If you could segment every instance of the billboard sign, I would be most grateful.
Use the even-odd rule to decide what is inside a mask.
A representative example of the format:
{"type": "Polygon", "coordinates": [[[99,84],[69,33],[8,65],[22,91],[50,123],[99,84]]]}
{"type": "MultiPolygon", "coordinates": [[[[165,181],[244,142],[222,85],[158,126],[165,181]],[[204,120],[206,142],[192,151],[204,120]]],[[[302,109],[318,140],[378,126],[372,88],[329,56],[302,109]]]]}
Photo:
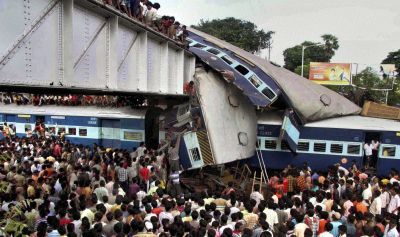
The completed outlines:
{"type": "Polygon", "coordinates": [[[393,74],[396,70],[395,64],[381,64],[380,67],[381,72],[385,74],[389,74],[387,75],[393,74]]]}
{"type": "Polygon", "coordinates": [[[333,63],[315,62],[311,62],[310,64],[309,79],[317,83],[327,85],[351,85],[351,63],[333,63]]]}

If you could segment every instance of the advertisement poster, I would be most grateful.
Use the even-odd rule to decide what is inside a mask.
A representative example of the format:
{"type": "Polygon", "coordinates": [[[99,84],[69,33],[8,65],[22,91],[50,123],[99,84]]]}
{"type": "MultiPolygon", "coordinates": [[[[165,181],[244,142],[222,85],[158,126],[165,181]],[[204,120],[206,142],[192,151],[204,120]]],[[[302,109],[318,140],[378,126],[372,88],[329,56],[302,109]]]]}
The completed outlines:
{"type": "Polygon", "coordinates": [[[329,63],[315,62],[311,62],[310,64],[309,79],[317,83],[327,85],[351,85],[351,63],[329,63]]]}

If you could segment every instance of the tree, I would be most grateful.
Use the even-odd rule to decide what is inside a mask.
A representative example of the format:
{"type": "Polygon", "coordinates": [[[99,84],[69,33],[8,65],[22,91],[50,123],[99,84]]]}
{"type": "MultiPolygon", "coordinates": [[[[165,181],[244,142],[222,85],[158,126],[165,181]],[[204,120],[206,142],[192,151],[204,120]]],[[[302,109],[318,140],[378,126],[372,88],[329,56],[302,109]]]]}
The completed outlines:
{"type": "Polygon", "coordinates": [[[267,47],[273,33],[275,32],[271,31],[265,32],[263,29],[259,30],[255,24],[251,22],[230,17],[224,19],[204,20],[202,19],[198,25],[192,27],[199,30],[218,38],[228,42],[249,52],[253,53],[259,50],[267,47]]]}
{"type": "MultiPolygon", "coordinates": [[[[394,78],[385,78],[381,79],[378,74],[378,73],[374,71],[371,67],[368,67],[362,71],[358,74],[353,77],[353,84],[361,88],[365,88],[367,92],[371,95],[374,100],[381,102],[385,102],[386,96],[386,91],[382,90],[374,90],[377,89],[387,89],[391,88],[392,84],[392,79],[394,78]]],[[[390,94],[389,92],[388,103],[390,105],[392,105],[394,101],[390,99],[390,94]]]]}
{"type": "Polygon", "coordinates": [[[323,41],[323,45],[317,45],[317,42],[305,41],[301,44],[284,50],[283,54],[285,63],[284,67],[289,70],[300,74],[301,70],[302,50],[302,46],[310,46],[309,48],[304,51],[304,76],[308,78],[308,70],[305,69],[308,68],[311,61],[320,62],[330,62],[331,58],[335,55],[335,51],[339,48],[338,38],[329,34],[325,34],[321,36],[323,41]],[[316,45],[312,46],[311,45],[316,45]]]}
{"type": "Polygon", "coordinates": [[[391,52],[390,51],[388,55],[382,62],[382,64],[395,64],[397,70],[398,77],[400,74],[400,48],[399,50],[391,52]]]}
{"type": "Polygon", "coordinates": [[[391,80],[395,80],[393,84],[393,90],[389,91],[388,98],[388,104],[391,105],[400,105],[400,86],[398,85],[400,76],[400,48],[399,50],[391,52],[390,51],[388,55],[382,62],[382,64],[395,64],[396,67],[397,75],[394,79],[389,76],[388,80],[391,81],[391,80]]]}

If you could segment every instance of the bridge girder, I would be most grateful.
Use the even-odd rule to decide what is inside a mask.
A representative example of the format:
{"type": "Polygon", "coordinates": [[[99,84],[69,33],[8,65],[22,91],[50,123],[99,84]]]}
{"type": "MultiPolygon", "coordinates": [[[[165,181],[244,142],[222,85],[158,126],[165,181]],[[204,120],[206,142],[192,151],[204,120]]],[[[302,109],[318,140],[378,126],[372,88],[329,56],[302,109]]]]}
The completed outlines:
{"type": "Polygon", "coordinates": [[[60,88],[73,91],[77,88],[90,91],[109,91],[127,93],[147,93],[155,95],[183,95],[183,82],[192,80],[195,70],[195,57],[179,44],[116,11],[111,7],[103,5],[101,1],[95,0],[17,0],[15,1],[5,1],[0,8],[0,15],[2,36],[0,40],[0,85],[9,87],[27,88],[31,87],[40,88],[60,88]]]}

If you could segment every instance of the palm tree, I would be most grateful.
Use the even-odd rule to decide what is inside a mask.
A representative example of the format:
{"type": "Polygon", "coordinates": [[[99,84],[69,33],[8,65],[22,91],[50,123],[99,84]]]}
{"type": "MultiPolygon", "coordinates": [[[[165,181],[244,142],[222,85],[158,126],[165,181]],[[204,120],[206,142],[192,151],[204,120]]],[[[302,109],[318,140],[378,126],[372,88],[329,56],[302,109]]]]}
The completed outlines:
{"type": "Polygon", "coordinates": [[[335,49],[336,51],[339,47],[338,39],[336,36],[329,34],[325,34],[320,37],[323,39],[325,45],[324,46],[324,50],[327,58],[332,58],[335,54],[335,49]]]}

